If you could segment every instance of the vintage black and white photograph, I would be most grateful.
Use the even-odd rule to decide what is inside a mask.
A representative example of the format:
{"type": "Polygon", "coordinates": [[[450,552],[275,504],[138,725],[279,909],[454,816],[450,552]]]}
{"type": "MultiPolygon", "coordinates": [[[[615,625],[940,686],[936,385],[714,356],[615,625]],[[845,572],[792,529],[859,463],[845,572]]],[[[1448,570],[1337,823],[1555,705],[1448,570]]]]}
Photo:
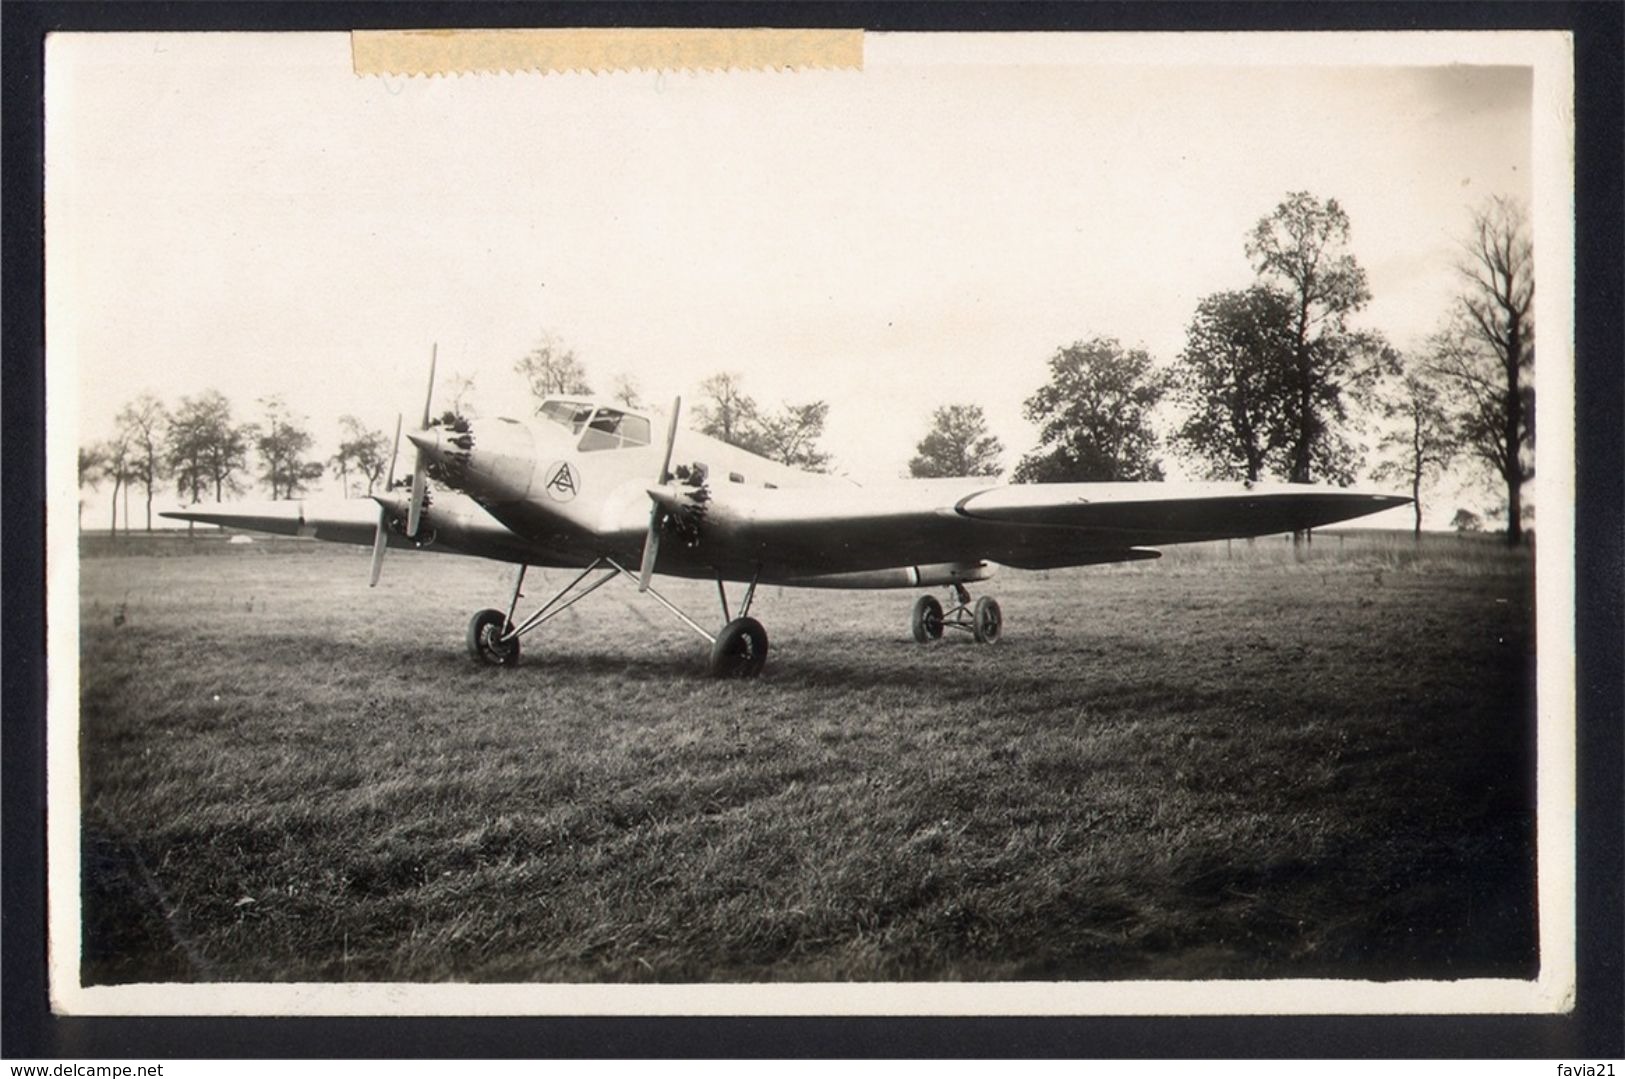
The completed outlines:
{"type": "Polygon", "coordinates": [[[52,1000],[62,1012],[961,1013],[1562,1011],[1573,1003],[1571,137],[1568,40],[1560,34],[1185,34],[546,33],[56,33],[46,47],[47,377],[50,440],[52,1000]]]}

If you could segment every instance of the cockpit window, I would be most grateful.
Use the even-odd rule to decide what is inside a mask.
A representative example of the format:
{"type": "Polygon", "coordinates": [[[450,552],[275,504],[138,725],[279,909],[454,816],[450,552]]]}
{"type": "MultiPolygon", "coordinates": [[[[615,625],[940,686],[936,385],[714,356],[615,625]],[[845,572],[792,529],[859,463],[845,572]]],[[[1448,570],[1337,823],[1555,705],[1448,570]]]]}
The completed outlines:
{"type": "Polygon", "coordinates": [[[578,447],[582,451],[591,451],[650,445],[651,428],[648,419],[611,408],[599,408],[592,417],[578,447]]]}
{"type": "Polygon", "coordinates": [[[593,411],[591,404],[556,400],[551,400],[544,403],[539,410],[539,416],[571,429],[572,433],[580,433],[593,411]]]}

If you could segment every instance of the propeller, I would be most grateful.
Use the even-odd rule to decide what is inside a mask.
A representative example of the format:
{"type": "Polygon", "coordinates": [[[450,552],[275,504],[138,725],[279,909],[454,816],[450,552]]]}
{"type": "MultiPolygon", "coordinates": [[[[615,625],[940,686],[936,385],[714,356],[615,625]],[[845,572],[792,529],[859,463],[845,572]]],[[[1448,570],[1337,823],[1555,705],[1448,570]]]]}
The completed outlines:
{"type": "MultiPolygon", "coordinates": [[[[418,448],[416,452],[406,534],[410,538],[417,538],[422,516],[427,480],[427,459],[422,449],[418,448]]],[[[432,347],[430,371],[420,430],[426,430],[429,426],[437,352],[437,343],[432,347]]]]}
{"type": "Polygon", "coordinates": [[[680,396],[674,399],[667,433],[665,451],[656,487],[650,491],[652,503],[648,530],[644,546],[639,578],[639,592],[647,591],[658,554],[661,533],[668,511],[668,502],[676,503],[667,487],[671,479],[670,466],[679,419],[681,400],[680,396]]]}
{"type": "MultiPolygon", "coordinates": [[[[372,555],[369,587],[376,587],[380,577],[384,554],[387,548],[388,508],[384,501],[378,500],[379,514],[376,529],[372,555]]],[[[393,489],[395,469],[401,433],[402,417],[398,414],[386,488],[386,493],[393,489]]]]}

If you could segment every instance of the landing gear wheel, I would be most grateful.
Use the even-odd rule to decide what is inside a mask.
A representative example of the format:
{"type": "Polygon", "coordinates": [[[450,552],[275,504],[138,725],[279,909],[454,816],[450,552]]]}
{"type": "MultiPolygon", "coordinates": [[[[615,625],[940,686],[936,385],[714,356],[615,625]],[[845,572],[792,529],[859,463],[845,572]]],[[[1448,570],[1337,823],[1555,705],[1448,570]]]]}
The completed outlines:
{"type": "Polygon", "coordinates": [[[467,642],[470,654],[477,661],[485,665],[511,667],[518,663],[520,654],[520,643],[517,637],[502,641],[502,635],[512,628],[504,612],[493,609],[485,609],[476,613],[468,623],[467,642]]]}
{"type": "Polygon", "coordinates": [[[935,597],[927,595],[918,598],[913,605],[911,624],[912,633],[915,640],[920,643],[940,639],[943,633],[944,620],[942,606],[935,597]]]}
{"type": "Polygon", "coordinates": [[[996,642],[999,638],[1002,631],[1002,613],[998,603],[992,597],[984,596],[977,600],[973,612],[973,630],[975,638],[978,642],[988,644],[996,642]]]}
{"type": "Polygon", "coordinates": [[[712,650],[710,662],[710,673],[717,678],[748,678],[757,676],[764,666],[768,651],[768,640],[764,627],[754,618],[744,617],[727,623],[717,637],[712,650]]]}

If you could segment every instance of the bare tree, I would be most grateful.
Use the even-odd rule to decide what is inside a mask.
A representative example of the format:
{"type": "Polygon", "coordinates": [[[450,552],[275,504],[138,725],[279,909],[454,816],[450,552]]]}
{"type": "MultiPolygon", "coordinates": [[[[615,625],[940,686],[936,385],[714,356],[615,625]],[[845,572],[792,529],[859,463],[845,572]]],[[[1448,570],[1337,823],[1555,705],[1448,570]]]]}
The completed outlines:
{"type": "Polygon", "coordinates": [[[572,351],[555,335],[547,332],[532,350],[514,364],[514,370],[525,378],[532,394],[538,404],[547,396],[559,394],[588,394],[592,392],[583,366],[572,351]]]}
{"type": "Polygon", "coordinates": [[[1474,214],[1464,260],[1458,268],[1465,282],[1454,317],[1436,340],[1433,366],[1452,388],[1456,427],[1465,450],[1485,465],[1505,488],[1507,543],[1521,543],[1523,514],[1522,487],[1534,477],[1534,389],[1532,381],[1535,352],[1533,249],[1524,208],[1513,200],[1496,197],[1474,214]]]}
{"type": "Polygon", "coordinates": [[[1414,538],[1420,541],[1423,513],[1423,492],[1448,465],[1457,451],[1456,437],[1443,403],[1441,391],[1429,370],[1413,362],[1394,386],[1390,387],[1381,403],[1383,414],[1396,425],[1381,436],[1377,449],[1385,456],[1373,473],[1373,479],[1382,482],[1404,482],[1410,487],[1414,517],[1414,538]]]}
{"type": "Polygon", "coordinates": [[[1004,447],[999,439],[988,432],[985,415],[979,405],[944,405],[933,412],[931,431],[917,444],[916,455],[909,463],[910,475],[918,477],[996,476],[1001,470],[1000,459],[1004,447]]]}
{"type": "Polygon", "coordinates": [[[152,501],[154,484],[165,472],[164,441],[169,419],[166,409],[156,397],[149,393],[144,393],[121,409],[116,420],[123,437],[129,446],[129,467],[132,481],[142,484],[145,494],[145,531],[152,532],[152,501]]]}

